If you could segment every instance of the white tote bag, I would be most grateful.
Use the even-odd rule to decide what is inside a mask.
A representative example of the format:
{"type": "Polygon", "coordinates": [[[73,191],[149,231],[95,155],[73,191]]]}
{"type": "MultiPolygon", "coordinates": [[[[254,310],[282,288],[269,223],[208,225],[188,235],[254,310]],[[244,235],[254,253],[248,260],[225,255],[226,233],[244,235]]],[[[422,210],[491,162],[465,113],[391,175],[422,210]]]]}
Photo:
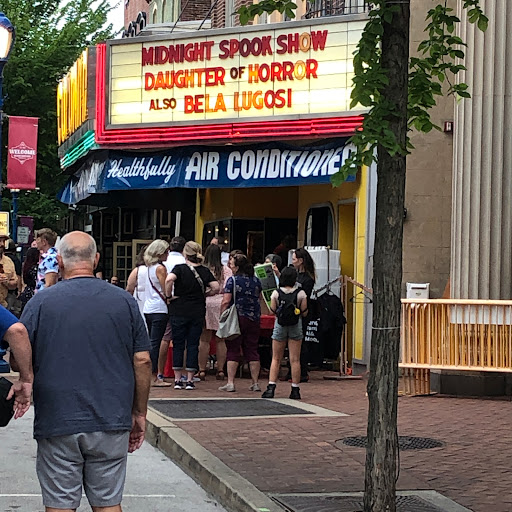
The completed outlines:
{"type": "Polygon", "coordinates": [[[219,319],[219,328],[216,333],[218,338],[229,340],[237,338],[241,333],[239,323],[238,314],[236,306],[236,281],[233,275],[233,305],[232,305],[222,313],[219,319]]]}

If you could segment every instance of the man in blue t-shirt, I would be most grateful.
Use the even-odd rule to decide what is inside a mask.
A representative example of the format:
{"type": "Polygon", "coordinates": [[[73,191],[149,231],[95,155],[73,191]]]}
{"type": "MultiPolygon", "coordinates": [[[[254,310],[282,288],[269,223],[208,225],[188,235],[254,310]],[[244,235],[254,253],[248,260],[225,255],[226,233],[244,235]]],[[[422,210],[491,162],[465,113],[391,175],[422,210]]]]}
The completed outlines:
{"type": "Polygon", "coordinates": [[[19,380],[12,385],[5,399],[10,400],[14,395],[14,415],[15,419],[19,418],[25,414],[29,408],[32,392],[33,377],[31,348],[26,328],[16,317],[0,304],[0,341],[2,340],[9,345],[11,352],[11,366],[15,371],[19,371],[20,375],[19,380]]]}
{"type": "Polygon", "coordinates": [[[120,512],[126,469],[127,453],[137,449],[143,444],[151,374],[148,335],[135,299],[125,291],[93,277],[98,257],[94,239],[84,232],[72,232],[63,237],[59,249],[58,262],[64,280],[47,289],[43,289],[28,302],[21,319],[27,328],[32,345],[34,366],[34,399],[35,411],[34,436],[38,444],[37,471],[47,512],[54,509],[72,511],[79,508],[83,486],[91,507],[107,512],[120,512]]]}

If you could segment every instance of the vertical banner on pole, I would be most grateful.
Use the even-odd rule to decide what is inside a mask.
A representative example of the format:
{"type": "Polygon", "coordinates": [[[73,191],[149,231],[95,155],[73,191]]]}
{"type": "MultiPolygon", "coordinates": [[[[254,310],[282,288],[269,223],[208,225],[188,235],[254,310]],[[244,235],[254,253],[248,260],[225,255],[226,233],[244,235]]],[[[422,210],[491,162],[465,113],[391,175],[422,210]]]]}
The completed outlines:
{"type": "Polygon", "coordinates": [[[9,129],[8,148],[7,171],[7,188],[11,189],[28,190],[36,189],[37,140],[38,136],[38,118],[28,117],[9,116],[9,129]]]}

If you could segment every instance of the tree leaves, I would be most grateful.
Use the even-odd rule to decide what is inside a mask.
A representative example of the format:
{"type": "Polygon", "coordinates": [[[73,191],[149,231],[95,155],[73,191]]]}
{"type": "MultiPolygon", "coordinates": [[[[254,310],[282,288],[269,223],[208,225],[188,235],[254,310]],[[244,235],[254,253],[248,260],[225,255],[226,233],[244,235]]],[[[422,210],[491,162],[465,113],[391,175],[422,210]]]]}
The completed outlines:
{"type": "MultiPolygon", "coordinates": [[[[354,76],[350,107],[355,108],[359,106],[368,110],[364,117],[362,129],[349,140],[357,149],[346,161],[338,173],[332,177],[333,186],[338,186],[363,165],[369,166],[376,161],[376,149],[379,144],[391,155],[408,154],[413,148],[408,136],[404,146],[399,145],[397,136],[389,128],[389,120],[395,116],[396,107],[384,98],[382,92],[388,83],[388,70],[382,69],[380,44],[385,24],[392,24],[394,15],[400,7],[385,0],[373,0],[369,18],[354,55],[354,76]]],[[[452,94],[459,98],[470,98],[467,85],[463,83],[452,84],[452,80],[461,71],[466,69],[460,61],[464,59],[464,41],[454,34],[456,26],[461,21],[445,3],[440,3],[428,11],[426,31],[428,37],[418,45],[419,56],[410,58],[408,110],[408,128],[427,133],[440,128],[431,121],[430,111],[436,104],[436,97],[442,95],[444,85],[448,94],[452,94]]],[[[294,10],[296,5],[286,0],[263,0],[258,3],[238,9],[241,23],[246,24],[257,15],[267,12],[294,10]]],[[[463,0],[463,8],[467,10],[469,23],[476,23],[480,31],[486,31],[489,19],[484,15],[479,0],[463,0]]]]}
{"type": "MultiPolygon", "coordinates": [[[[106,25],[108,12],[113,8],[108,0],[69,0],[64,4],[54,0],[2,0],[2,10],[16,28],[16,39],[14,48],[4,72],[4,91],[7,95],[3,111],[8,114],[39,117],[39,131],[37,181],[42,192],[36,196],[41,199],[34,202],[35,194],[30,195],[31,200],[24,202],[20,197],[20,214],[36,214],[38,218],[48,220],[47,214],[56,220],[56,214],[62,208],[54,196],[66,179],[61,174],[57,152],[56,92],[58,81],[68,71],[85,47],[113,36],[111,25],[106,25]]],[[[7,130],[3,131],[4,148],[7,140],[7,130]]]]}
{"type": "Polygon", "coordinates": [[[258,15],[260,16],[265,13],[271,14],[276,11],[287,16],[289,18],[294,18],[297,6],[292,0],[261,0],[260,2],[247,6],[243,6],[238,9],[239,19],[241,25],[247,25],[254,17],[258,15]]]}

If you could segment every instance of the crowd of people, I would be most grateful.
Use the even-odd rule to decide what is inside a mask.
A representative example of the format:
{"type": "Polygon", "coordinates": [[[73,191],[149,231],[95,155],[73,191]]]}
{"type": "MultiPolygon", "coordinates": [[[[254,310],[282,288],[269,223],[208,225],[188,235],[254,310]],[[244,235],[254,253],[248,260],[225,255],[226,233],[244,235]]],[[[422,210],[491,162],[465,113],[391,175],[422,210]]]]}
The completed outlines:
{"type": "MultiPolygon", "coordinates": [[[[215,354],[215,378],[220,381],[227,379],[226,383],[218,387],[221,392],[236,392],[235,379],[241,362],[248,364],[251,378],[250,390],[260,392],[260,362],[259,346],[261,306],[263,302],[261,281],[254,275],[254,267],[242,250],[226,253],[214,238],[203,253],[201,245],[178,236],[168,242],[159,238],[142,249],[127,282],[126,290],[134,296],[147,325],[150,340],[153,378],[152,385],[158,387],[174,386],[176,390],[194,390],[197,383],[207,378],[211,351],[215,354]],[[234,304],[237,309],[240,335],[226,340],[217,335],[221,314],[234,304]],[[174,379],[174,384],[166,379],[165,370],[171,343],[174,379]]],[[[266,398],[273,398],[282,359],[288,342],[290,368],[289,373],[284,379],[292,382],[291,398],[300,399],[299,383],[308,381],[307,354],[303,343],[305,326],[308,316],[308,304],[315,282],[315,269],[313,259],[305,248],[293,251],[290,267],[283,268],[281,256],[274,254],[267,255],[266,262],[272,264],[278,289],[272,295],[270,309],[276,316],[272,340],[272,363],[268,388],[262,396],[266,398]],[[281,320],[285,309],[292,312],[290,318],[281,320]]]]}
{"type": "MultiPolygon", "coordinates": [[[[216,345],[216,379],[227,380],[219,389],[225,392],[235,392],[237,370],[243,361],[249,365],[252,391],[260,392],[260,356],[258,351],[262,295],[262,286],[248,257],[240,251],[225,254],[217,243],[209,244],[203,256],[200,244],[177,236],[170,241],[155,240],[141,251],[124,292],[117,283],[96,278],[99,256],[94,239],[86,233],[74,232],[65,234],[56,250],[57,235],[50,228],[36,232],[34,246],[27,251],[23,265],[9,256],[10,243],[0,238],[0,337],[10,345],[10,363],[20,378],[15,383],[0,381],[0,425],[24,415],[30,407],[32,395],[35,410],[34,435],[38,445],[36,467],[46,511],[60,510],[71,511],[79,507],[83,489],[93,510],[120,512],[128,453],[139,449],[144,440],[150,386],[169,386],[164,375],[170,343],[173,351],[174,389],[189,390],[206,377],[211,345],[216,345]],[[224,339],[219,335],[227,310],[236,312],[237,333],[224,339]],[[20,320],[10,312],[9,294],[22,303],[20,320]]],[[[301,368],[304,326],[308,318],[308,303],[315,281],[314,261],[305,249],[295,249],[291,266],[283,268],[280,256],[268,255],[267,262],[272,263],[278,286],[271,296],[270,310],[276,315],[272,337],[273,352],[268,385],[262,397],[274,398],[282,356],[288,343],[292,387],[289,398],[300,399],[299,383],[307,379],[307,368],[301,368]]]]}
{"type": "MultiPolygon", "coordinates": [[[[194,390],[197,383],[206,379],[211,368],[217,380],[226,382],[219,387],[220,391],[235,392],[237,372],[241,364],[248,364],[251,379],[250,390],[260,393],[260,319],[263,301],[261,283],[254,273],[253,265],[242,251],[236,250],[227,253],[214,237],[204,252],[199,244],[178,236],[169,241],[158,239],[143,247],[127,280],[126,289],[135,299],[149,335],[153,386],[190,390],[194,390]],[[236,306],[240,335],[228,340],[217,335],[221,316],[232,304],[236,306]],[[171,345],[174,381],[170,383],[171,375],[164,375],[171,345]]],[[[300,399],[299,383],[308,381],[307,346],[303,341],[309,313],[308,306],[315,282],[315,267],[312,257],[304,247],[292,251],[291,266],[284,266],[280,254],[269,254],[264,262],[272,264],[277,288],[271,297],[270,312],[276,316],[272,336],[272,358],[267,389],[261,395],[266,398],[274,397],[282,361],[288,346],[288,375],[282,379],[292,382],[291,398],[300,399]],[[285,310],[292,314],[286,319],[285,310]]],[[[60,278],[56,247],[57,234],[50,229],[43,229],[35,233],[34,245],[26,253],[23,265],[16,270],[12,261],[4,253],[9,244],[0,243],[0,303],[8,308],[8,297],[12,289],[20,302],[20,313],[37,293],[56,284],[60,278]]],[[[109,282],[115,286],[121,286],[118,277],[113,275],[109,282]]]]}

